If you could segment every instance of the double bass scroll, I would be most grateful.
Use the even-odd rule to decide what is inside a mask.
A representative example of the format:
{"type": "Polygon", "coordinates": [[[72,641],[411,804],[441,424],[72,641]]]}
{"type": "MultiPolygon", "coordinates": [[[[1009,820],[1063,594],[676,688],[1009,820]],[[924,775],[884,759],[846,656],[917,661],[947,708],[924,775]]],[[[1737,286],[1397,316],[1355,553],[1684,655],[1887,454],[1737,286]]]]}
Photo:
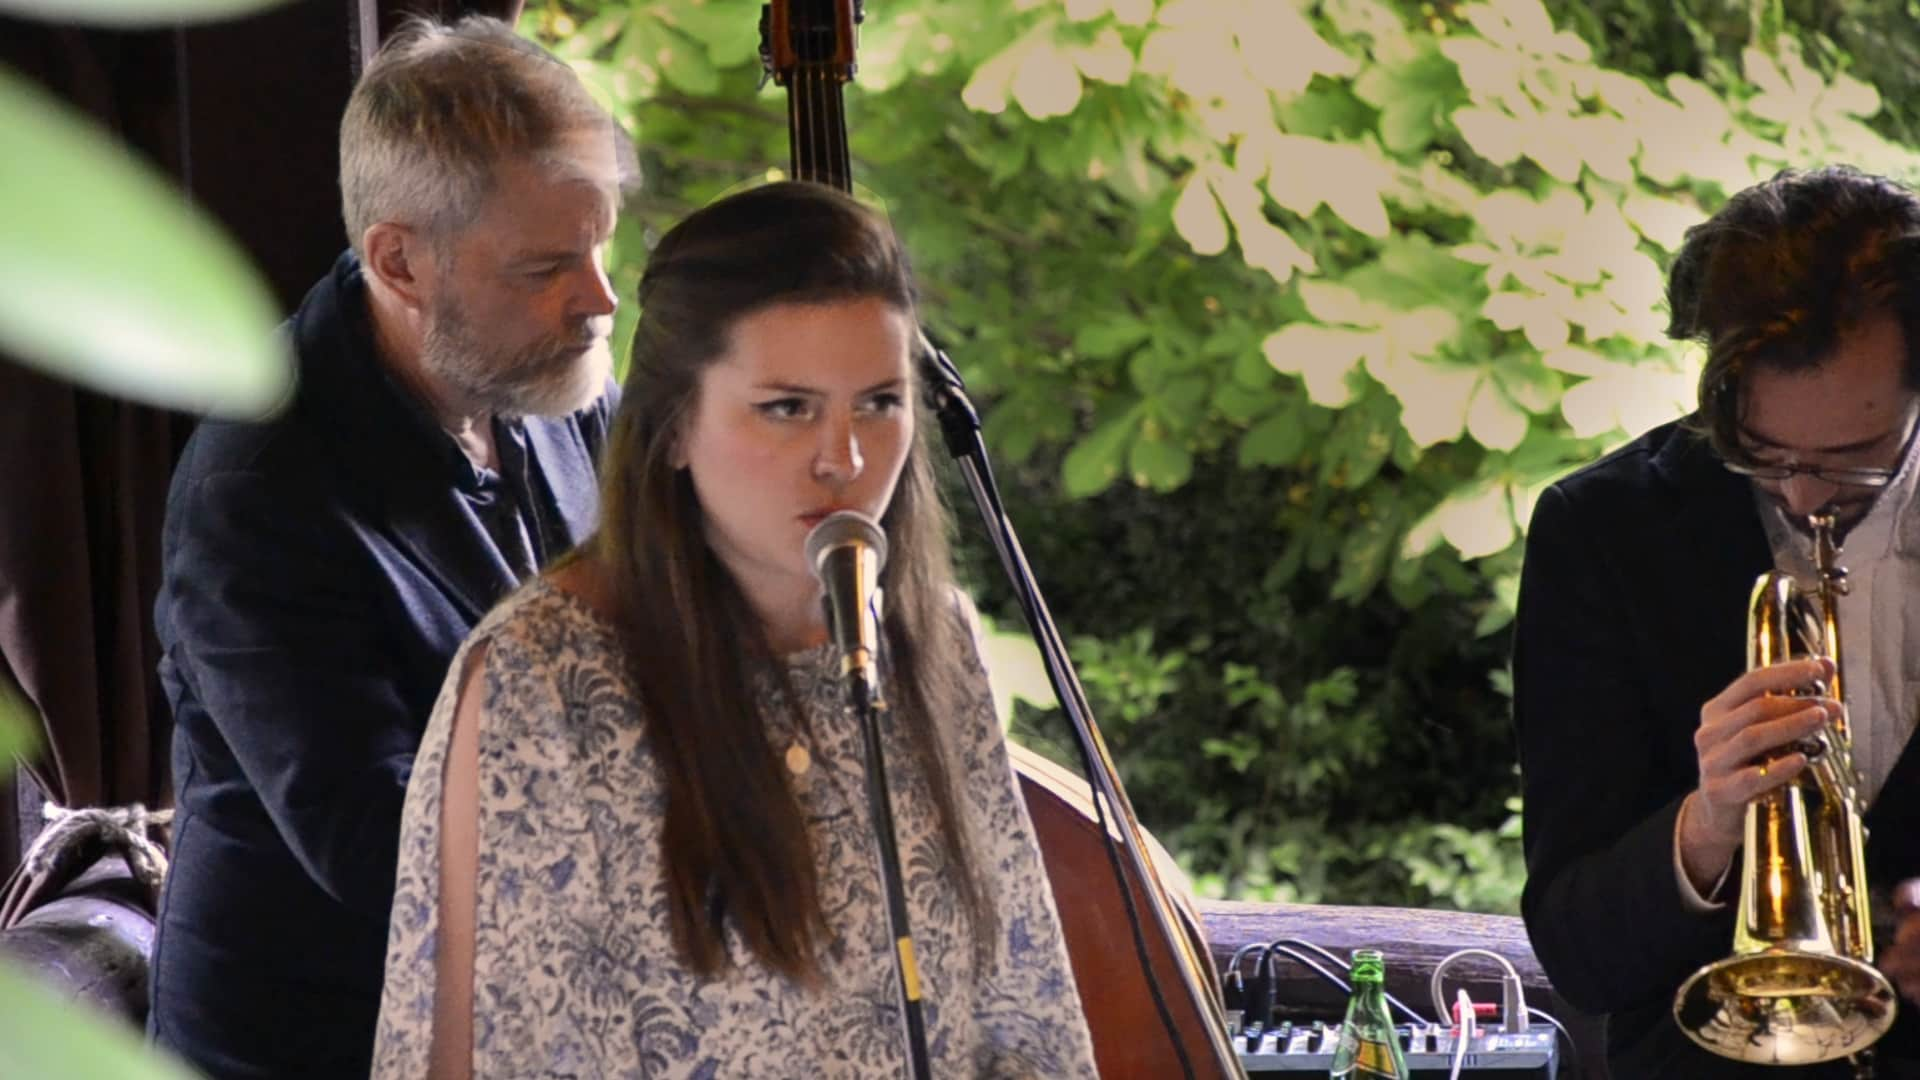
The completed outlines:
{"type": "Polygon", "coordinates": [[[864,21],[864,0],[774,0],[762,7],[760,56],[765,70],[776,84],[788,89],[789,144],[793,178],[820,183],[847,192],[853,190],[842,87],[856,74],[857,26],[864,21]]]}

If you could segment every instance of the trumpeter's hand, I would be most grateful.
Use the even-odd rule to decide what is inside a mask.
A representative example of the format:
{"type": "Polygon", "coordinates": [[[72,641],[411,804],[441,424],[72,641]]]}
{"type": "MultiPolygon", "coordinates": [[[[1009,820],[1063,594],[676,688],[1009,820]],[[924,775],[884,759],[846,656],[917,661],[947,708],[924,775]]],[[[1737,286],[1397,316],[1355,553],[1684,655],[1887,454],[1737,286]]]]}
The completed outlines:
{"type": "Polygon", "coordinates": [[[1679,841],[1682,866],[1694,888],[1703,895],[1724,875],[1743,839],[1744,810],[1751,800],[1788,782],[1807,767],[1806,755],[1791,747],[1817,733],[1830,719],[1839,717],[1840,703],[1825,698],[1785,695],[1806,691],[1832,678],[1833,664],[1826,659],[1807,659],[1747,671],[1702,707],[1700,725],[1694,736],[1700,781],[1681,809],[1679,841]]]}

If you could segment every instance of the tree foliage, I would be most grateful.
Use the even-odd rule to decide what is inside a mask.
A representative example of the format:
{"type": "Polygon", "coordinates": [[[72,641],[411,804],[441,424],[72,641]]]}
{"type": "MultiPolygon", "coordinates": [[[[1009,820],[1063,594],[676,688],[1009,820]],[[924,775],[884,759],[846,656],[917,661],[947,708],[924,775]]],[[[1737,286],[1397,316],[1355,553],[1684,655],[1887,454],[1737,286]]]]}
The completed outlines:
{"type": "MultiPolygon", "coordinates": [[[[856,175],[881,198],[918,259],[928,322],[949,341],[976,395],[1022,531],[1142,812],[1212,892],[1509,909],[1519,883],[1504,672],[1523,528],[1542,486],[1609,446],[1686,409],[1699,360],[1663,338],[1662,269],[1687,229],[1733,192],[1784,167],[1843,161],[1904,178],[1916,175],[1909,120],[1852,70],[1854,57],[1904,90],[1914,37],[1897,12],[1833,15],[1823,6],[1721,0],[1427,3],[1399,0],[873,0],[848,101],[856,175]]],[[[649,190],[615,238],[625,296],[653,232],[729,187],[785,166],[785,124],[779,92],[757,83],[757,1],[554,0],[530,5],[525,26],[575,64],[639,139],[649,190]]],[[[1017,621],[976,552],[985,601],[1017,621]]]]}

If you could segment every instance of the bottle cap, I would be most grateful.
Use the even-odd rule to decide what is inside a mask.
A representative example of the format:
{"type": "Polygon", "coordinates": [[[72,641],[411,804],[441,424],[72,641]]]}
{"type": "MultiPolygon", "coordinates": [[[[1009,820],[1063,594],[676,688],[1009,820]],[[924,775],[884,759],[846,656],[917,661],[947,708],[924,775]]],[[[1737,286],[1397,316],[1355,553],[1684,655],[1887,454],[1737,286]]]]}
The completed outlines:
{"type": "Polygon", "coordinates": [[[1384,964],[1382,952],[1374,949],[1356,949],[1351,954],[1352,966],[1351,973],[1354,981],[1378,983],[1384,980],[1384,964]]]}

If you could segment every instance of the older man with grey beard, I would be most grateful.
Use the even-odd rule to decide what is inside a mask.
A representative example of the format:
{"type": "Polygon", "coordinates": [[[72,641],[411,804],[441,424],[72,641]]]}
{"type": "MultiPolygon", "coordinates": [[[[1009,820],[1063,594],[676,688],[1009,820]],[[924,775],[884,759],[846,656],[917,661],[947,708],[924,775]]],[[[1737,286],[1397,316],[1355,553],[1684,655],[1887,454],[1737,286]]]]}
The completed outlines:
{"type": "Polygon", "coordinates": [[[175,714],[176,836],[153,957],[151,1035],[213,1077],[366,1076],[380,992],[402,799],[422,730],[454,649],[493,604],[595,525],[597,457],[611,413],[608,335],[616,302],[600,262],[625,174],[619,133],[568,68],[495,21],[472,17],[452,26],[414,23],[386,44],[356,87],[341,128],[342,192],[350,247],[284,327],[299,357],[300,389],[285,413],[264,424],[205,423],[193,436],[173,478],[164,536],[164,578],[156,612],[163,682],[175,714]]]}

